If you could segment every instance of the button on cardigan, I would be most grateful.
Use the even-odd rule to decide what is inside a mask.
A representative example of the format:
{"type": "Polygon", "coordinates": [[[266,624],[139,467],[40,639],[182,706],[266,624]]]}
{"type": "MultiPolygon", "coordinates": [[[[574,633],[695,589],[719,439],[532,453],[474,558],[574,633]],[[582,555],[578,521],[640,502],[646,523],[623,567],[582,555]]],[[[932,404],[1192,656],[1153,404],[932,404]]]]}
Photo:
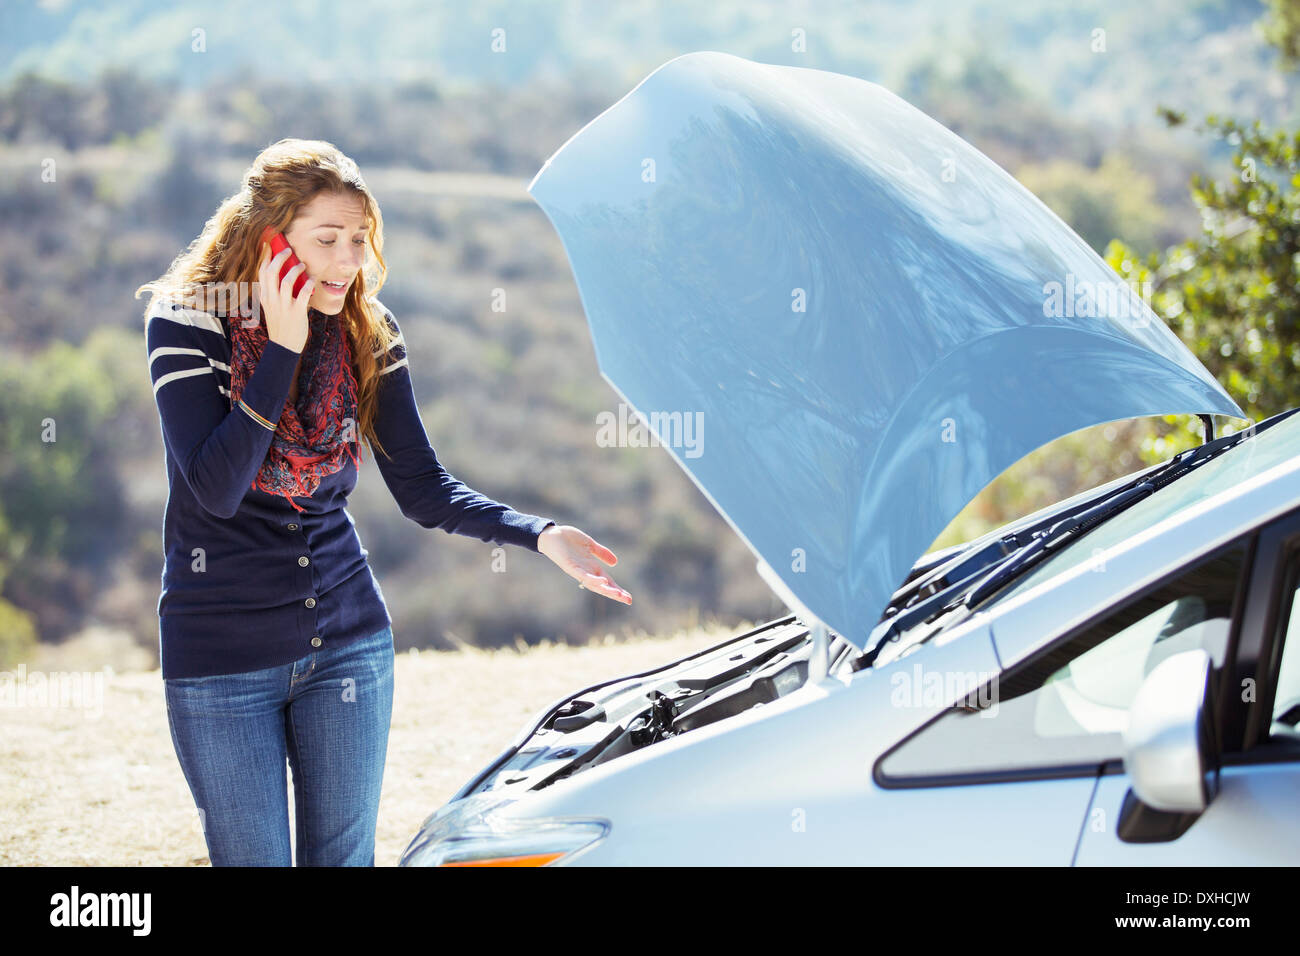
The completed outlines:
{"type": "MultiPolygon", "coordinates": [[[[312,496],[293,499],[304,511],[296,511],[285,497],[252,488],[289,395],[300,353],[269,340],[237,404],[231,404],[229,318],[155,299],[145,320],[148,361],[164,444],[169,493],[163,520],[164,565],[158,606],[160,654],[164,680],[245,672],[291,663],[322,647],[335,647],[390,627],[392,620],[345,502],[357,480],[357,467],[349,455],[342,469],[324,478],[312,496]]],[[[539,534],[552,520],[512,509],[469,488],[444,469],[429,442],[413,393],[404,339],[392,311],[372,300],[398,337],[381,364],[375,432],[387,453],[372,452],[375,462],[402,514],[424,527],[536,551],[539,534]]],[[[313,330],[334,319],[312,308],[308,313],[313,330]]],[[[300,392],[310,370],[299,370],[300,392]]]]}

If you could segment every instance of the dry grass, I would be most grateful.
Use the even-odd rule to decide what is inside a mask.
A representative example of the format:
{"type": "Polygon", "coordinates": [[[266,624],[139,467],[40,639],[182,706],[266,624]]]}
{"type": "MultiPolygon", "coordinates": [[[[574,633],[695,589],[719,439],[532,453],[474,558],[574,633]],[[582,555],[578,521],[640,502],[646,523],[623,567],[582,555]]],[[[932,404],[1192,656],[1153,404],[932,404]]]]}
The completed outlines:
{"type": "MultiPolygon", "coordinates": [[[[159,670],[126,670],[118,663],[103,675],[102,695],[84,698],[92,706],[2,705],[4,734],[0,742],[0,865],[208,865],[195,807],[170,742],[159,670]]],[[[532,715],[562,695],[604,679],[666,663],[748,629],[748,625],[705,628],[661,638],[649,637],[577,647],[545,644],[522,650],[399,653],[396,665],[394,711],[379,814],[376,865],[393,865],[423,819],[504,748],[532,715]]],[[[29,690],[33,674],[98,668],[94,655],[106,653],[104,635],[95,635],[82,644],[47,649],[25,666],[29,690]]]]}

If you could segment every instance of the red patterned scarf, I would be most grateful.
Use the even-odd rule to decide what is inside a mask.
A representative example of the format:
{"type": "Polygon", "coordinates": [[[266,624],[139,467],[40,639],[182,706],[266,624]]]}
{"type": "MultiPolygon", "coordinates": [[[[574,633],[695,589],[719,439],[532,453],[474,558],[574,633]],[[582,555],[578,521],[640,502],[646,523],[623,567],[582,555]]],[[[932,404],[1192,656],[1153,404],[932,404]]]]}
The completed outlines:
{"type": "MultiPolygon", "coordinates": [[[[310,333],[302,354],[299,372],[299,394],[297,404],[286,400],[267,454],[251,487],[271,494],[283,494],[298,512],[306,510],[293,501],[292,496],[311,497],[323,478],[342,469],[347,455],[360,467],[357,415],[357,385],[351,362],[351,346],[347,335],[340,325],[340,316],[327,316],[313,308],[309,310],[310,333]]],[[[260,359],[268,338],[263,321],[248,329],[237,314],[229,320],[231,339],[230,391],[232,408],[237,402],[260,359]]]]}

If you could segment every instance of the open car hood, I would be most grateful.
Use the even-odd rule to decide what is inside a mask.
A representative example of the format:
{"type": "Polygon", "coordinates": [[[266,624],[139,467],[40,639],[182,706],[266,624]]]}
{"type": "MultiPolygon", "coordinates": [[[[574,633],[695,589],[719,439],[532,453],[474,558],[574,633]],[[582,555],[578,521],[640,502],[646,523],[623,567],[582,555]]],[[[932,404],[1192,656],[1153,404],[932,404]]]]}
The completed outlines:
{"type": "Polygon", "coordinates": [[[704,52],[675,57],[578,132],[549,159],[527,188],[555,226],[569,257],[604,377],[760,559],[760,570],[802,609],[860,648],[911,566],[968,501],[1004,469],[1051,439],[1093,424],[1143,415],[1206,413],[1243,417],[1242,411],[1168,328],[1067,225],[1001,168],[946,128],[880,86],[849,76],[704,52]]]}

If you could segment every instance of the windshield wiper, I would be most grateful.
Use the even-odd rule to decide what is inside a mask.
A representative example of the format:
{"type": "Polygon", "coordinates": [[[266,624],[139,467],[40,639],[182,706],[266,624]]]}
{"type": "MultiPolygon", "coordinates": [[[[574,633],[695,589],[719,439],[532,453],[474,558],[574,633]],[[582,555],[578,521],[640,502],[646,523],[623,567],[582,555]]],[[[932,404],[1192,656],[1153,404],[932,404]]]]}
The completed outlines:
{"type": "Polygon", "coordinates": [[[1156,473],[1165,477],[1163,481],[1153,475],[1127,488],[1080,514],[1057,523],[988,574],[966,593],[962,603],[972,609],[1013,580],[1026,572],[1046,555],[1058,549],[1061,543],[1086,533],[1117,514],[1149,496],[1156,490],[1190,470],[1190,465],[1177,474],[1165,476],[1163,471],[1156,473]]]}
{"type": "Polygon", "coordinates": [[[953,587],[968,583],[977,575],[1019,551],[1057,523],[1086,511],[1115,494],[1115,488],[1055,512],[983,545],[974,545],[913,577],[892,595],[889,605],[881,616],[881,621],[897,615],[900,627],[907,626],[904,622],[915,619],[913,613],[919,602],[944,594],[950,595],[953,587]]]}
{"type": "Polygon", "coordinates": [[[961,554],[944,565],[920,577],[897,593],[877,627],[878,637],[853,663],[853,671],[871,666],[883,647],[906,631],[960,607],[966,612],[953,619],[964,619],[978,605],[1038,564],[1047,556],[1145,498],[1232,447],[1300,410],[1293,409],[1239,432],[1203,443],[1178,455],[1126,485],[1022,529],[967,554],[961,554]],[[888,613],[900,604],[904,606],[890,618],[888,613]]]}

